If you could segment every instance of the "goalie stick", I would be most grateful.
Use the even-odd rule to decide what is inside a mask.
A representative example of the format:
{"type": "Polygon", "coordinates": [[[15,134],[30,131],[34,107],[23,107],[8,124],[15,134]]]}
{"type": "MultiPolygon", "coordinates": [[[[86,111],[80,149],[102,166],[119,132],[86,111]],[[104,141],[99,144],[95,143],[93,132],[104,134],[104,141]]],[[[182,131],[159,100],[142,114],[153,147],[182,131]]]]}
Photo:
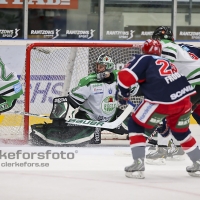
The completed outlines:
{"type": "Polygon", "coordinates": [[[32,116],[44,118],[48,118],[49,120],[49,116],[37,114],[26,112],[16,111],[10,112],[9,110],[8,114],[9,113],[17,114],[27,116],[32,116]]]}
{"type": "Polygon", "coordinates": [[[100,128],[104,128],[113,129],[119,126],[128,116],[132,111],[135,106],[132,102],[128,101],[128,105],[126,109],[123,112],[115,121],[111,122],[106,122],[90,120],[80,119],[74,118],[70,118],[70,119],[65,122],[67,123],[77,125],[88,126],[100,128]]]}
{"type": "MultiPolygon", "coordinates": [[[[67,123],[75,125],[87,126],[99,128],[104,128],[113,129],[119,126],[128,116],[132,111],[135,106],[131,101],[127,101],[128,105],[126,109],[123,112],[115,121],[111,122],[105,122],[92,120],[88,120],[76,118],[71,118],[65,121],[67,122],[64,123],[67,123]]],[[[21,115],[30,116],[40,117],[43,118],[48,118],[49,120],[49,116],[37,114],[30,113],[26,112],[14,111],[13,113],[21,115]]]]}

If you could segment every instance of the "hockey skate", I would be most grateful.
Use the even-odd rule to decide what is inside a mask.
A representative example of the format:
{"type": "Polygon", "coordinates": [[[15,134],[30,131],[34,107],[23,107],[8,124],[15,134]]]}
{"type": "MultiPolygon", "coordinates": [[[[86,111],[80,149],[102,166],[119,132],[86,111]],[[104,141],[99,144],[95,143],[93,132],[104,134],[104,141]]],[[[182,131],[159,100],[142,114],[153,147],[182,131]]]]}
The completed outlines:
{"type": "Polygon", "coordinates": [[[146,163],[152,165],[165,165],[166,163],[167,151],[167,147],[158,147],[156,150],[148,152],[150,153],[146,155],[146,163]]]}
{"type": "Polygon", "coordinates": [[[186,170],[190,176],[195,177],[200,177],[200,160],[195,161],[197,162],[193,162],[193,165],[191,166],[186,167],[186,170]]]}
{"type": "Polygon", "coordinates": [[[134,163],[132,165],[125,167],[125,176],[129,178],[143,179],[145,178],[144,174],[145,168],[144,163],[144,159],[140,158],[136,160],[134,160],[134,163]]]}
{"type": "Polygon", "coordinates": [[[185,160],[185,153],[181,147],[173,146],[168,150],[167,158],[165,159],[170,160],[178,161],[185,160]]]}
{"type": "Polygon", "coordinates": [[[156,151],[157,149],[157,145],[151,145],[150,147],[149,145],[148,151],[156,151]]]}

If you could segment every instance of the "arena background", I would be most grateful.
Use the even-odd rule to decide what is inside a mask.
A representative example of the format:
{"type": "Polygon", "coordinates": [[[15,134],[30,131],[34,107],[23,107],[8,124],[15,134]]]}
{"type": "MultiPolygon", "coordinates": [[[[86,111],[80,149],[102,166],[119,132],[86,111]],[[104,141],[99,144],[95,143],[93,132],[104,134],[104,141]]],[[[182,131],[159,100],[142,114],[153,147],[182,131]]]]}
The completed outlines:
{"type": "MultiPolygon", "coordinates": [[[[5,64],[6,65],[11,69],[12,69],[17,72],[18,75],[20,76],[25,63],[25,61],[26,45],[35,42],[53,42],[48,40],[44,41],[39,40],[41,41],[26,40],[22,41],[12,40],[0,40],[0,56],[5,64]]],[[[200,43],[198,42],[183,42],[186,43],[192,44],[195,46],[200,46],[200,43]]],[[[191,116],[191,124],[196,124],[196,122],[191,116]]],[[[136,42],[128,42],[131,43],[143,43],[143,41],[138,41],[136,42]]],[[[67,42],[65,41],[59,41],[58,40],[54,42],[67,42]]],[[[115,43],[115,41],[112,41],[110,42],[106,42],[109,43],[115,43]]],[[[121,63],[124,61],[118,61],[117,62],[121,63]]],[[[76,41],[72,41],[70,42],[74,42],[76,41]]],[[[0,120],[1,122],[1,118],[2,118],[1,116],[0,120]]],[[[120,42],[118,41],[116,41],[116,42],[120,42]]],[[[182,41],[179,42],[182,43],[182,41]]],[[[43,120],[44,119],[40,120],[43,121],[43,120]]],[[[101,41],[96,41],[99,42],[101,41]]]]}

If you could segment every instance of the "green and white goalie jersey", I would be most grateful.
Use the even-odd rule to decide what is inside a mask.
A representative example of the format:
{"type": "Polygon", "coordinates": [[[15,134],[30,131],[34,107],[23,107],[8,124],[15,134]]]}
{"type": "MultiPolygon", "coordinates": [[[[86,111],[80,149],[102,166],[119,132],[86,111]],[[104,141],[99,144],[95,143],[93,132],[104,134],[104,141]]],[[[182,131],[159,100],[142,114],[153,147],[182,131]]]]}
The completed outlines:
{"type": "Polygon", "coordinates": [[[79,110],[84,111],[88,114],[87,115],[88,119],[103,121],[110,121],[114,115],[117,109],[118,103],[115,99],[115,96],[117,84],[116,79],[117,81],[117,75],[118,71],[114,70],[112,73],[114,74],[114,80],[113,82],[109,84],[105,82],[101,81],[97,81],[96,74],[97,73],[93,73],[82,79],[80,81],[77,87],[73,89],[70,93],[70,95],[80,106],[79,110]]]}

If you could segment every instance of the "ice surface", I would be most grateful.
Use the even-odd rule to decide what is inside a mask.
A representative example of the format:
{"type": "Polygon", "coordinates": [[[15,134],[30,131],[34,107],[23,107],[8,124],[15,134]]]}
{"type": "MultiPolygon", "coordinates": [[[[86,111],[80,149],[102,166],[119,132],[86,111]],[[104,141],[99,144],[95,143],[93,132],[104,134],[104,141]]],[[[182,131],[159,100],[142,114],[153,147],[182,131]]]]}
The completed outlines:
{"type": "MultiPolygon", "coordinates": [[[[152,200],[163,199],[161,200],[176,199],[186,200],[190,199],[195,200],[200,200],[200,190],[199,188],[200,178],[190,177],[185,170],[186,166],[191,165],[191,161],[187,158],[183,161],[167,161],[166,165],[162,166],[158,166],[146,165],[145,179],[139,180],[126,178],[124,174],[124,167],[132,163],[132,157],[129,155],[130,149],[126,140],[121,146],[118,141],[112,141],[112,145],[107,144],[107,140],[103,145],[84,148],[67,148],[45,147],[19,146],[1,146],[0,173],[0,199],[3,200],[94,200],[135,200],[139,199],[152,200]],[[37,153],[45,153],[49,150],[56,157],[62,151],[66,153],[74,153],[74,159],[38,159],[37,153]],[[15,163],[15,162],[24,163],[49,163],[49,167],[38,168],[36,167],[3,167],[2,164],[6,162],[15,163]],[[19,159],[6,159],[1,153],[12,153],[20,150],[19,159]],[[34,152],[33,159],[24,159],[34,152]],[[122,155],[120,152],[127,153],[122,155]],[[21,157],[23,153],[24,158],[21,157]]],[[[198,144],[200,144],[200,127],[196,126],[192,126],[193,135],[197,138],[198,144]]]]}

